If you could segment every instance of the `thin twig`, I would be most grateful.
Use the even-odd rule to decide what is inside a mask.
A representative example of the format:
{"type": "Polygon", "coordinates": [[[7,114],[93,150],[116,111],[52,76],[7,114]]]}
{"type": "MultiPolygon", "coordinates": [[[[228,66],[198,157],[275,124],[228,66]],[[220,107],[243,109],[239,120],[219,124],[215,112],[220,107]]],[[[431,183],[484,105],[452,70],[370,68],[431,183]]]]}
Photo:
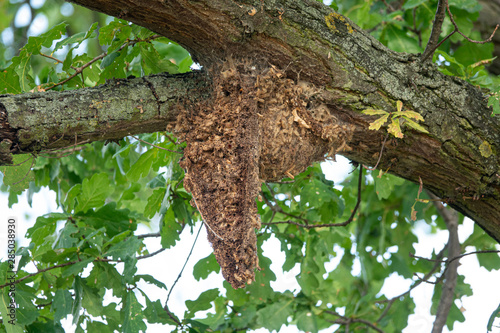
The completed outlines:
{"type": "Polygon", "coordinates": [[[183,272],[192,253],[197,241],[199,235],[201,231],[203,224],[199,226],[200,227],[193,243],[190,251],[181,270],[178,275],[176,279],[171,287],[166,300],[164,309],[167,311],[168,311],[168,302],[172,292],[175,286],[179,280],[182,275],[183,272]]]}
{"type": "MultiPolygon", "coordinates": [[[[37,270],[37,272],[31,273],[12,282],[7,283],[0,285],[0,289],[10,285],[17,284],[25,280],[35,276],[42,273],[58,268],[64,267],[75,264],[79,262],[83,261],[83,259],[67,262],[60,264],[37,270]]],[[[145,255],[135,257],[139,260],[149,258],[158,254],[164,251],[166,249],[162,248],[152,253],[145,255]]],[[[96,258],[91,262],[105,262],[110,263],[108,262],[119,263],[124,261],[122,260],[118,260],[106,258],[96,258]]]]}
{"type": "Polygon", "coordinates": [[[447,0],[445,0],[448,13],[451,21],[455,28],[456,32],[457,32],[463,37],[470,42],[478,44],[483,44],[487,43],[491,41],[500,25],[500,24],[497,24],[494,30],[488,39],[481,41],[474,40],[468,37],[463,33],[460,31],[458,26],[456,22],[455,22],[452,14],[447,0]]]}
{"type": "MultiPolygon", "coordinates": [[[[458,33],[468,41],[473,43],[480,44],[484,44],[490,42],[495,34],[500,25],[500,24],[497,24],[494,30],[488,39],[481,41],[474,40],[468,37],[463,33],[460,30],[457,24],[454,19],[449,6],[448,0],[439,0],[438,6],[438,10],[436,14],[436,18],[430,38],[425,50],[422,56],[422,62],[423,62],[433,55],[437,48],[439,48],[442,44],[444,42],[454,34],[458,32],[458,33]],[[441,42],[437,43],[437,41],[441,32],[441,28],[442,22],[440,22],[439,33],[434,34],[434,27],[438,28],[436,24],[438,19],[438,12],[440,19],[443,14],[442,12],[445,8],[447,12],[454,27],[454,30],[445,37],[441,42]],[[431,44],[431,37],[433,41],[431,44]]],[[[442,18],[444,19],[444,15],[442,18]]]]}
{"type": "MultiPolygon", "coordinates": [[[[54,88],[60,85],[62,85],[69,81],[81,73],[83,73],[84,68],[85,69],[97,61],[107,56],[107,52],[104,52],[104,53],[94,58],[87,63],[77,68],[75,68],[71,67],[75,70],[75,73],[71,74],[69,77],[62,81],[54,84],[48,88],[44,88],[45,90],[46,91],[54,88]]],[[[162,36],[159,35],[155,35],[143,40],[140,39],[136,40],[130,40],[126,43],[125,43],[118,48],[117,51],[121,51],[122,50],[126,47],[132,45],[132,46],[139,42],[148,42],[162,36]]]]}
{"type": "Polygon", "coordinates": [[[354,318],[343,316],[338,313],[334,311],[328,310],[326,310],[323,312],[339,317],[339,319],[335,320],[335,323],[343,325],[348,325],[351,323],[361,323],[366,325],[372,329],[380,333],[384,333],[384,331],[376,326],[377,325],[373,323],[367,320],[366,320],[359,318],[354,318]]]}
{"type": "MultiPolygon", "coordinates": [[[[394,302],[402,297],[407,295],[408,294],[414,289],[420,285],[424,280],[428,280],[435,272],[439,268],[441,267],[441,263],[440,260],[438,260],[429,272],[421,279],[417,281],[406,291],[390,299],[376,301],[375,303],[380,304],[387,303],[387,305],[380,317],[377,320],[378,323],[388,312],[394,302]]],[[[442,249],[438,254],[436,257],[440,259],[444,256],[445,249],[442,249]]]]}
{"type": "Polygon", "coordinates": [[[166,248],[162,248],[158,250],[149,254],[140,256],[137,257],[137,260],[149,258],[154,256],[166,250],[166,248]]]}
{"type": "MultiPolygon", "coordinates": [[[[346,226],[352,222],[361,202],[361,194],[362,180],[363,168],[359,168],[358,188],[358,192],[357,201],[355,206],[349,218],[344,222],[340,223],[318,224],[310,224],[309,225],[309,221],[300,217],[292,216],[292,217],[300,219],[305,220],[308,224],[304,224],[290,220],[286,221],[281,221],[265,223],[262,223],[262,225],[290,224],[291,224],[308,229],[327,227],[337,227],[346,226]]],[[[286,213],[278,206],[281,211],[278,211],[281,213],[286,213]]],[[[271,206],[269,207],[272,209],[277,206],[271,206]]],[[[285,214],[291,215],[287,213],[285,214]]]]}
{"type": "Polygon", "coordinates": [[[146,144],[159,149],[175,153],[183,154],[183,152],[181,152],[164,148],[150,143],[139,138],[129,133],[129,137],[130,136],[139,141],[146,144]]]}
{"type": "Polygon", "coordinates": [[[383,150],[385,146],[387,140],[389,136],[389,133],[387,133],[383,142],[379,155],[378,159],[375,166],[372,168],[368,167],[364,165],[362,166],[366,169],[370,171],[371,171],[375,170],[378,166],[382,156],[383,150]]]}
{"type": "Polygon", "coordinates": [[[161,236],[160,232],[156,232],[158,233],[151,233],[139,235],[137,237],[138,239],[142,239],[150,237],[159,237],[161,236]]]}

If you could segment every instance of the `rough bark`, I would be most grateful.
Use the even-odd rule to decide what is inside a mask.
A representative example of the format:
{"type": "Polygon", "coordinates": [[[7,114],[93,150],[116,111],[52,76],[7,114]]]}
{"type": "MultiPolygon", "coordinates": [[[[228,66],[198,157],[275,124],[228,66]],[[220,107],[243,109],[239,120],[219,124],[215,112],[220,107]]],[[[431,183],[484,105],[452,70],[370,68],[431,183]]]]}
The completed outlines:
{"type": "Polygon", "coordinates": [[[386,129],[371,132],[367,126],[376,118],[364,116],[361,111],[367,108],[395,111],[396,100],[402,100],[405,109],[415,110],[425,118],[424,125],[430,134],[406,130],[404,139],[392,140],[386,147],[379,167],[414,182],[422,181],[425,187],[449,202],[456,209],[475,220],[495,239],[500,240],[500,174],[498,153],[500,149],[500,120],[490,116],[491,112],[486,106],[486,99],[480,90],[459,79],[442,75],[432,64],[422,64],[417,55],[394,53],[350,21],[318,2],[289,0],[259,1],[204,0],[196,1],[181,0],[157,1],[132,0],[126,1],[96,0],[77,0],[73,2],[101,12],[128,20],[171,38],[188,49],[196,60],[206,67],[225,60],[229,55],[242,55],[261,58],[284,71],[288,78],[307,82],[322,90],[323,103],[328,106],[329,113],[351,129],[347,146],[340,154],[369,166],[376,163],[386,129]]]}
{"type": "Polygon", "coordinates": [[[10,154],[38,152],[42,150],[55,149],[76,144],[100,140],[116,140],[131,134],[164,131],[168,123],[176,118],[178,110],[174,107],[183,101],[192,100],[201,101],[209,96],[206,75],[203,71],[173,76],[164,74],[126,80],[111,80],[99,87],[60,92],[54,91],[17,95],[0,95],[0,165],[10,164],[12,160],[10,154]]]}

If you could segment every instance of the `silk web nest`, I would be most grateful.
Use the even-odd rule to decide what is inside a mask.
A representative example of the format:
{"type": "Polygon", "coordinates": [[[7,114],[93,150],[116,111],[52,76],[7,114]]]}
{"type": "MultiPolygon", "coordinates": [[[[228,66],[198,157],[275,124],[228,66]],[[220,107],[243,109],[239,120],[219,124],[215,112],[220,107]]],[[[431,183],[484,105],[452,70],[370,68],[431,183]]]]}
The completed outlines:
{"type": "Polygon", "coordinates": [[[278,68],[249,60],[238,60],[230,59],[223,64],[214,66],[208,71],[213,81],[213,97],[210,101],[184,107],[175,124],[169,129],[187,143],[180,166],[186,171],[184,183],[185,189],[191,192],[193,197],[191,204],[199,210],[207,228],[208,237],[225,279],[235,288],[241,288],[255,280],[255,270],[258,266],[256,230],[261,226],[255,200],[264,181],[273,181],[298,174],[314,162],[325,158],[326,154],[332,156],[344,147],[346,140],[346,126],[340,123],[330,112],[329,107],[322,102],[322,90],[304,82],[296,82],[289,78],[278,68]]]}

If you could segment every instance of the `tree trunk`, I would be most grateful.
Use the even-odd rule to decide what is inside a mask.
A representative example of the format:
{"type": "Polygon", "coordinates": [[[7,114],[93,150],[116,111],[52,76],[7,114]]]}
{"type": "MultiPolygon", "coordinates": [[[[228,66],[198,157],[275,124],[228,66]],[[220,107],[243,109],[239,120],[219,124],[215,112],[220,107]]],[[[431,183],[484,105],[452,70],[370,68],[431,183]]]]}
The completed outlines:
{"type": "MultiPolygon", "coordinates": [[[[425,120],[423,125],[429,133],[418,132],[407,128],[403,139],[392,139],[385,145],[379,167],[399,176],[417,183],[421,180],[423,185],[459,211],[473,219],[498,241],[500,237],[500,174],[498,153],[500,149],[500,122],[486,106],[486,98],[480,90],[459,79],[441,74],[433,64],[421,64],[418,55],[397,53],[388,49],[349,20],[316,1],[277,0],[273,1],[190,0],[146,1],[77,0],[73,2],[104,13],[131,21],[176,41],[187,49],[198,62],[209,69],[231,57],[258,59],[283,71],[287,77],[320,90],[322,104],[327,106],[328,112],[346,131],[346,147],[338,153],[363,164],[376,165],[387,132],[385,125],[378,131],[368,130],[369,124],[377,118],[361,114],[364,109],[380,109],[390,112],[396,111],[396,100],[404,103],[403,109],[417,111],[425,120]]],[[[141,92],[113,93],[110,89],[124,89],[125,83],[94,88],[98,91],[108,90],[115,101],[129,95],[133,97],[130,102],[124,102],[122,107],[131,113],[122,127],[105,129],[106,119],[100,116],[100,129],[94,125],[89,128],[97,134],[82,136],[89,130],[83,130],[77,137],[94,140],[117,137],[140,131],[144,132],[162,129],[161,123],[176,116],[167,112],[174,97],[161,91],[175,78],[170,77],[154,84],[161,105],[157,103],[145,78],[141,92]],[[138,122],[147,119],[140,112],[141,98],[149,103],[143,109],[148,115],[147,127],[138,122]]],[[[39,139],[40,132],[27,133],[20,130],[30,127],[22,123],[29,117],[20,117],[14,125],[10,115],[12,111],[20,108],[22,97],[28,102],[33,98],[47,99],[48,93],[5,97],[0,101],[5,107],[11,127],[18,131],[17,138],[22,150],[40,149],[64,134],[64,129],[60,128],[58,134],[45,134],[39,139]],[[30,136],[33,141],[29,144],[21,134],[30,136]]],[[[206,84],[197,80],[209,80],[199,73],[181,77],[185,85],[206,84]]],[[[107,97],[103,96],[81,104],[85,108],[91,108],[91,115],[107,97]]],[[[72,144],[81,127],[73,127],[71,138],[65,135],[65,144],[72,144]]],[[[66,113],[65,118],[77,121],[80,116],[78,112],[66,113]]],[[[53,95],[69,98],[74,91],[53,95]]],[[[182,98],[187,91],[172,92],[182,98]]],[[[37,107],[38,112],[47,107],[49,103],[37,107]]],[[[66,112],[60,108],[51,116],[66,112]]],[[[87,128],[91,123],[87,114],[85,123],[87,128]]],[[[135,79],[137,83],[144,79],[135,79]]],[[[31,109],[25,104],[24,109],[31,109]]]]}

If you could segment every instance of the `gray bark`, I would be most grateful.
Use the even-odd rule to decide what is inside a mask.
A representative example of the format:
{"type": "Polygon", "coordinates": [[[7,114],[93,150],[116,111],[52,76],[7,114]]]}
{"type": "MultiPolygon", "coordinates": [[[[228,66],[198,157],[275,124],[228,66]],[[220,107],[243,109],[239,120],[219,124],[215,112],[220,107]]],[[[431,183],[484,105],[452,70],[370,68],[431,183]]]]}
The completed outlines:
{"type": "MultiPolygon", "coordinates": [[[[190,1],[186,0],[148,1],[74,0],[77,4],[134,22],[176,41],[187,49],[195,59],[208,68],[232,55],[261,59],[286,71],[286,75],[295,80],[307,81],[323,90],[323,98],[331,114],[351,129],[348,147],[339,154],[368,165],[375,165],[386,131],[384,127],[379,131],[368,130],[369,123],[377,118],[362,115],[361,111],[368,108],[395,111],[396,100],[404,102],[404,108],[416,111],[425,118],[424,126],[430,134],[406,130],[404,139],[395,139],[386,145],[379,167],[416,183],[421,179],[425,187],[477,222],[496,240],[500,240],[500,174],[498,153],[500,149],[500,120],[490,116],[491,110],[487,108],[485,95],[478,89],[459,79],[443,75],[431,64],[421,64],[418,55],[402,54],[391,51],[346,18],[332,13],[331,9],[315,1],[277,0],[271,1],[249,0],[242,1],[218,0],[190,1]],[[479,147],[489,148],[493,154],[481,152],[479,147]]],[[[143,95],[150,99],[151,92],[146,89],[143,95]]],[[[159,128],[145,127],[143,132],[159,128]]],[[[126,135],[127,130],[121,130],[120,135],[126,135]]],[[[138,122],[135,127],[140,130],[141,126],[138,122]]],[[[155,110],[153,101],[150,109],[155,110]]]]}

